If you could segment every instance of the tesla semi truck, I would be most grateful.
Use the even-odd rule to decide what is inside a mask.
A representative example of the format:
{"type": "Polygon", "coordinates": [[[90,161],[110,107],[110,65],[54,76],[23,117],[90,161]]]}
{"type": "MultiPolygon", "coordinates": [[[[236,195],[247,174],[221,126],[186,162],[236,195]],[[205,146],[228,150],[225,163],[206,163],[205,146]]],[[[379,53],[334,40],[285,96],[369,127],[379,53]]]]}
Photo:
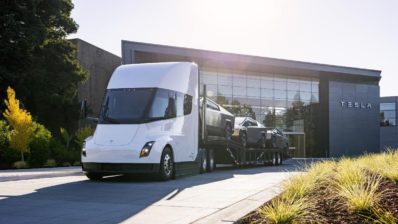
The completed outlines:
{"type": "Polygon", "coordinates": [[[176,176],[206,172],[214,169],[216,163],[227,163],[237,165],[254,164],[271,162],[276,165],[282,162],[280,151],[274,149],[254,148],[248,148],[231,140],[232,127],[234,127],[234,116],[211,100],[207,100],[206,94],[201,97],[199,92],[206,93],[206,85],[200,92],[199,73],[198,67],[195,63],[185,62],[168,62],[166,63],[156,63],[121,65],[113,73],[109,81],[94,134],[85,140],[82,151],[82,167],[88,179],[101,179],[104,175],[141,173],[156,174],[162,180],[168,180],[176,176]],[[221,130],[218,136],[210,136],[211,131],[210,127],[217,126],[221,130]]]}
{"type": "Polygon", "coordinates": [[[199,99],[198,68],[195,63],[164,63],[123,65],[117,68],[112,75],[108,84],[97,126],[94,135],[86,140],[82,152],[82,167],[89,179],[99,179],[108,174],[131,173],[157,173],[161,179],[166,180],[174,177],[176,169],[183,170],[197,168],[198,146],[199,99]]]}

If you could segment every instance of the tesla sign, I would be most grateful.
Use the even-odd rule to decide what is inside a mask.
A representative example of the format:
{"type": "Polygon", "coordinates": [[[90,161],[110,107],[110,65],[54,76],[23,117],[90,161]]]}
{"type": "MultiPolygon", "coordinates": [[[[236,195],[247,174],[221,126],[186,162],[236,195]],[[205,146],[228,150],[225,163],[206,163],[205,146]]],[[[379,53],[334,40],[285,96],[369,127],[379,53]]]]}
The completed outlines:
{"type": "Polygon", "coordinates": [[[371,109],[372,108],[372,104],[370,103],[357,102],[349,101],[340,101],[341,107],[350,108],[368,109],[371,109]]]}

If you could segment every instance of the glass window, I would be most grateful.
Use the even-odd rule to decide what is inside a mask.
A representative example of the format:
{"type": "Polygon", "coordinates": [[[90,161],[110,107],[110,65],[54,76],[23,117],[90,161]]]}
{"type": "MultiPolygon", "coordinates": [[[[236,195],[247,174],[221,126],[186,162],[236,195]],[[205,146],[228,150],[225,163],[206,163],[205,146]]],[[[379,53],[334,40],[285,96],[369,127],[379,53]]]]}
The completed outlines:
{"type": "Polygon", "coordinates": [[[286,99],[287,95],[286,91],[282,90],[275,90],[274,93],[275,99],[286,99]]]}
{"type": "Polygon", "coordinates": [[[240,75],[240,74],[238,75],[233,75],[233,86],[246,86],[246,77],[244,75],[240,75]]]}
{"type": "Polygon", "coordinates": [[[256,97],[260,98],[260,89],[258,88],[247,88],[247,96],[250,97],[256,97]]]}
{"type": "Polygon", "coordinates": [[[215,110],[219,110],[219,109],[218,105],[213,102],[209,100],[207,100],[207,108],[209,108],[215,110]]]}
{"type": "Polygon", "coordinates": [[[300,91],[303,92],[311,92],[312,87],[311,85],[311,81],[300,81],[300,91]]]}
{"type": "Polygon", "coordinates": [[[228,96],[232,96],[232,85],[219,85],[218,87],[218,91],[219,95],[228,96]]]}
{"type": "Polygon", "coordinates": [[[287,89],[290,91],[298,91],[300,90],[299,83],[298,81],[294,82],[289,80],[287,84],[287,89]]]}
{"type": "Polygon", "coordinates": [[[99,122],[100,124],[117,123],[141,123],[145,118],[145,111],[151,102],[151,98],[156,89],[150,88],[134,88],[130,89],[111,89],[107,90],[102,107],[99,122]]]}
{"type": "Polygon", "coordinates": [[[312,92],[314,92],[318,93],[319,91],[319,82],[317,81],[312,81],[312,90],[311,88],[312,92]]]}
{"type": "Polygon", "coordinates": [[[232,78],[232,74],[219,74],[218,77],[218,85],[223,85],[232,86],[232,82],[233,84],[232,80],[233,80],[232,78]]]}
{"type": "Polygon", "coordinates": [[[274,97],[274,93],[273,89],[261,89],[261,97],[264,98],[272,98],[274,97]]]}
{"type": "Polygon", "coordinates": [[[172,118],[176,116],[176,108],[175,95],[174,93],[168,90],[162,89],[158,89],[154,98],[151,108],[149,112],[149,118],[172,118]]]}
{"type": "Polygon", "coordinates": [[[260,79],[254,78],[248,78],[247,81],[247,87],[249,87],[260,88],[261,84],[261,83],[260,79]]]}
{"type": "Polygon", "coordinates": [[[202,83],[207,84],[217,84],[217,73],[213,72],[202,72],[201,76],[202,82],[202,83]]]}
{"type": "Polygon", "coordinates": [[[274,88],[277,89],[282,90],[286,90],[286,82],[284,81],[275,81],[274,84],[274,88]]]}
{"type": "Polygon", "coordinates": [[[288,100],[300,100],[301,98],[300,92],[298,91],[288,91],[288,100]]]}
{"type": "Polygon", "coordinates": [[[273,79],[272,77],[262,77],[261,80],[261,88],[273,89],[274,88],[273,79]]]}
{"type": "Polygon", "coordinates": [[[234,86],[233,89],[233,96],[246,96],[246,87],[234,86]]]}
{"type": "Polygon", "coordinates": [[[189,95],[185,94],[184,97],[184,103],[183,108],[184,106],[183,112],[184,110],[184,115],[187,115],[191,113],[192,109],[192,101],[193,97],[189,95]]]}
{"type": "Polygon", "coordinates": [[[217,86],[218,85],[212,85],[208,84],[210,85],[206,85],[207,91],[207,96],[210,97],[214,97],[218,95],[217,86]]]}
{"type": "Polygon", "coordinates": [[[311,101],[311,92],[301,92],[300,95],[301,100],[309,102],[311,101]]]}
{"type": "Polygon", "coordinates": [[[380,103],[380,125],[383,126],[395,126],[396,124],[396,103],[380,103]]]}

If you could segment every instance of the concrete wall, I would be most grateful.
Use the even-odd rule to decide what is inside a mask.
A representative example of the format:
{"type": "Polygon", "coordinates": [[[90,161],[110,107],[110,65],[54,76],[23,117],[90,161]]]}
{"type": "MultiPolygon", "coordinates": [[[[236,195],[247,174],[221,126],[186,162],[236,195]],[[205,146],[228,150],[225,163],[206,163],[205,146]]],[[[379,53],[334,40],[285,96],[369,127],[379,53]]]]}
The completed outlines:
{"type": "Polygon", "coordinates": [[[329,84],[329,154],[332,158],[344,155],[348,156],[361,154],[364,152],[379,152],[380,137],[379,136],[380,131],[379,122],[379,85],[351,83],[346,82],[330,81],[329,84]],[[356,101],[360,104],[355,105],[356,101]],[[344,101],[343,106],[341,101],[344,101]]]}
{"type": "MultiPolygon", "coordinates": [[[[398,148],[398,126],[390,126],[386,127],[380,127],[380,148],[381,150],[385,150],[387,148],[398,148]]],[[[398,104],[398,97],[381,97],[380,99],[380,103],[393,103],[395,102],[397,106],[398,104]]],[[[396,107],[396,118],[398,118],[398,112],[396,107]]]]}
{"type": "Polygon", "coordinates": [[[70,40],[77,45],[77,58],[85,70],[89,72],[89,77],[86,82],[79,86],[79,100],[86,99],[89,107],[92,111],[91,115],[98,116],[105,91],[108,82],[112,73],[117,66],[121,65],[121,58],[104,50],[86,42],[80,39],[74,39],[70,40]]]}

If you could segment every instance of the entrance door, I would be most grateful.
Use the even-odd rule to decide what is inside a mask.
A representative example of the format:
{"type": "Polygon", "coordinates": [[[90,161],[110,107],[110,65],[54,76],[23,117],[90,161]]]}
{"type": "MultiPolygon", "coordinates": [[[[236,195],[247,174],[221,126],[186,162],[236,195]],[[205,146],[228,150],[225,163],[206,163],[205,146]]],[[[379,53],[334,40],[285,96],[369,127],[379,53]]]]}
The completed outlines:
{"type": "Polygon", "coordinates": [[[288,152],[291,157],[302,158],[306,158],[305,139],[305,133],[303,132],[284,132],[284,134],[288,136],[289,142],[289,152],[288,152]]]}

